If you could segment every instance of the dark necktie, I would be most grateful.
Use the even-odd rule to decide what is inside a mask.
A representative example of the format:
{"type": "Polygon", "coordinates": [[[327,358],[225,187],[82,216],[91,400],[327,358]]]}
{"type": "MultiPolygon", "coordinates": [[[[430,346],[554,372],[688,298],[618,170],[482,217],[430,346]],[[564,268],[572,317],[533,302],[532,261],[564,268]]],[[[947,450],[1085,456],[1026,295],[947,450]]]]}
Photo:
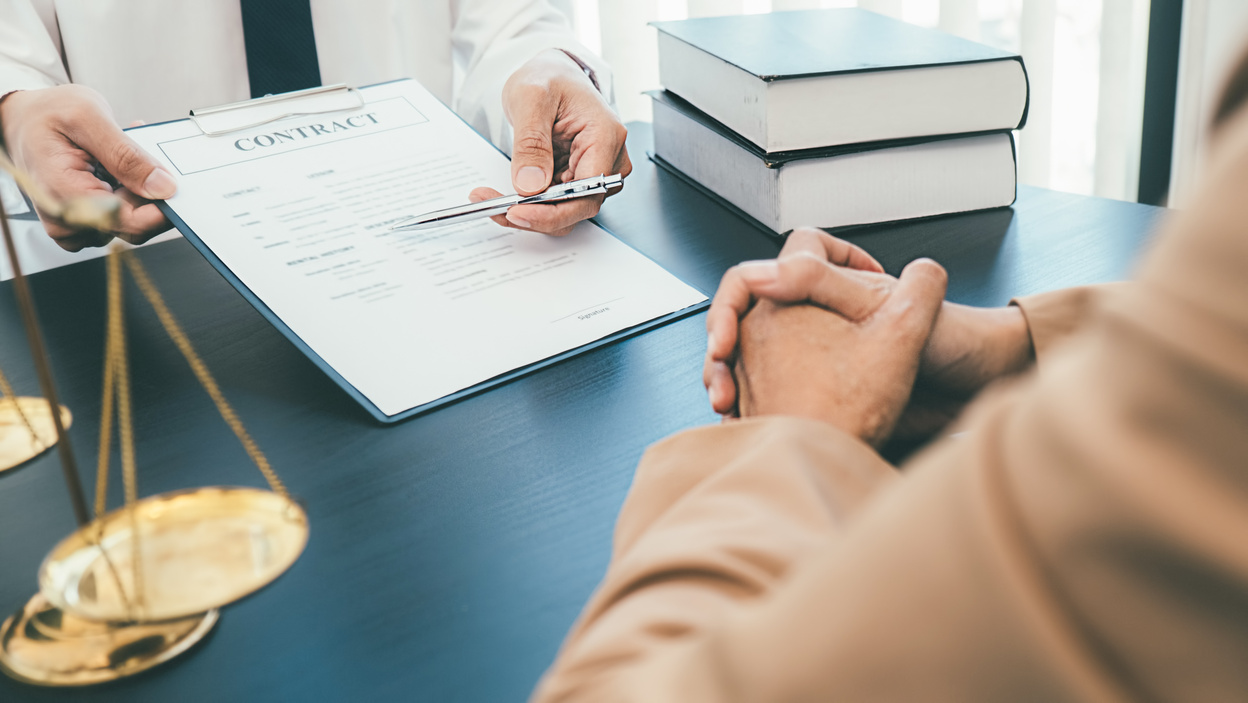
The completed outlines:
{"type": "Polygon", "coordinates": [[[240,0],[251,97],[282,93],[321,85],[309,0],[240,0]]]}

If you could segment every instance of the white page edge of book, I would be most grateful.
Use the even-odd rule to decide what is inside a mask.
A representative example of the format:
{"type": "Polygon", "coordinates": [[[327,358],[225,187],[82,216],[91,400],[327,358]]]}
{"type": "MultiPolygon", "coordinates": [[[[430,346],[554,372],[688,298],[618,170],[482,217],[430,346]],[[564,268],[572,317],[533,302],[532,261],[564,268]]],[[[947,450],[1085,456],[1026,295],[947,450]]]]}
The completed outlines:
{"type": "Polygon", "coordinates": [[[774,231],[780,223],[780,202],[777,188],[779,170],[764,168],[758,157],[666,104],[655,101],[653,116],[654,151],[671,165],[774,231]],[[701,177],[705,174],[715,174],[714,177],[701,177]],[[709,135],[719,141],[710,141],[709,135]]]}
{"type": "Polygon", "coordinates": [[[1016,193],[1015,157],[1011,134],[1007,132],[942,140],[820,159],[793,162],[779,169],[780,232],[814,222],[825,228],[913,219],[1011,205],[1016,193]]]}
{"type": "Polygon", "coordinates": [[[768,167],[755,155],[670,107],[656,102],[654,129],[656,154],[691,179],[779,234],[801,225],[836,227],[903,220],[1012,205],[1016,191],[1016,170],[1013,141],[1010,132],[979,135],[794,162],[777,169],[768,167]],[[890,180],[903,182],[926,179],[921,189],[910,182],[911,197],[882,205],[880,195],[890,180]],[[804,188],[800,182],[812,170],[826,172],[822,179],[812,178],[804,188]],[[854,205],[850,209],[831,207],[847,201],[854,205]],[[952,192],[956,186],[962,188],[962,195],[952,192]],[[827,182],[839,177],[840,185],[827,182]],[[978,177],[972,166],[982,169],[978,177]],[[962,158],[973,151],[973,158],[962,158]]]}
{"type": "Polygon", "coordinates": [[[766,98],[772,152],[902,138],[971,133],[1014,128],[1020,123],[1027,101],[1027,87],[1021,63],[1010,60],[951,66],[937,66],[870,73],[853,73],[829,77],[827,81],[812,77],[771,83],[766,98]]]}

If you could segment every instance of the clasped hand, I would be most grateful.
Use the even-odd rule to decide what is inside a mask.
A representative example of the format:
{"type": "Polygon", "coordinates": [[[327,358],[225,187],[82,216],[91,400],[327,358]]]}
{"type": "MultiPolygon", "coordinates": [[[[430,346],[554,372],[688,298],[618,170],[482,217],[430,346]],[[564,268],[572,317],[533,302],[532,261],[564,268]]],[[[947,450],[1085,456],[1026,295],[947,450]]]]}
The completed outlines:
{"type": "Polygon", "coordinates": [[[707,316],[708,346],[703,375],[713,409],[726,416],[776,414],[798,415],[825,421],[878,447],[896,432],[927,436],[947,423],[973,395],[994,379],[1028,368],[1033,353],[1026,323],[1018,307],[976,308],[943,302],[947,275],[939,265],[928,259],[915,260],[895,279],[861,248],[813,228],[800,228],[791,233],[778,259],[740,264],[726,272],[707,316]]]}
{"type": "MultiPolygon", "coordinates": [[[[114,236],[138,244],[172,227],[153,201],[173,197],[177,187],[172,175],[128,137],[117,125],[107,102],[96,90],[72,84],[8,94],[0,103],[0,139],[15,162],[58,199],[114,192],[123,201],[117,231],[103,232],[74,228],[42,211],[38,213],[49,235],[63,248],[71,251],[107,244],[114,236]]],[[[511,180],[517,192],[528,195],[547,189],[557,177],[561,182],[602,174],[629,174],[632,168],[625,147],[626,130],[592,82],[572,59],[558,50],[547,50],[528,61],[509,78],[503,92],[503,106],[515,132],[511,180]]],[[[519,206],[494,220],[500,224],[556,235],[567,233],[576,223],[596,214],[605,196],[595,196],[562,203],[519,206]]],[[[478,201],[502,195],[493,189],[479,188],[466,195],[478,201]]]]}

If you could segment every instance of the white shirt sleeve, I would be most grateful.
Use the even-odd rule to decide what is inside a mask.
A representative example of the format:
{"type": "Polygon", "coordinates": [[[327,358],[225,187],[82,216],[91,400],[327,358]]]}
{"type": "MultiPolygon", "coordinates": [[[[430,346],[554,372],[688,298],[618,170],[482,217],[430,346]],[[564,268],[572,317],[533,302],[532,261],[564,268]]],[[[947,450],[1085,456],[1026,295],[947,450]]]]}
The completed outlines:
{"type": "Polygon", "coordinates": [[[545,49],[556,48],[570,52],[593,69],[601,90],[614,108],[614,97],[610,71],[606,64],[576,40],[567,17],[545,0],[502,2],[495,0],[454,0],[453,5],[452,43],[456,64],[464,69],[463,77],[452,106],[468,123],[509,154],[512,142],[511,126],[503,112],[501,97],[504,83],[519,67],[545,49]]]}
{"type": "Polygon", "coordinates": [[[45,88],[69,82],[65,68],[54,42],[31,0],[0,0],[0,97],[16,90],[45,88]]]}

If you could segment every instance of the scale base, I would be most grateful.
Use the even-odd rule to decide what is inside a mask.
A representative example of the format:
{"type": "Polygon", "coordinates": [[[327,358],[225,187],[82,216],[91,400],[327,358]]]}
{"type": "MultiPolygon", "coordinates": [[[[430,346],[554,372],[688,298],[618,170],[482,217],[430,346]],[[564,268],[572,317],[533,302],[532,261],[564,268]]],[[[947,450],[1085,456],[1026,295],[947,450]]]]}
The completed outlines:
{"type": "MultiPolygon", "coordinates": [[[[15,468],[38,456],[55,445],[57,436],[48,401],[40,397],[0,397],[0,472],[15,468]],[[38,437],[33,437],[22,417],[23,413],[38,437]],[[18,412],[19,405],[22,412],[18,412]]],[[[64,428],[70,427],[72,417],[68,409],[61,405],[61,417],[64,428]]]]}
{"type": "Polygon", "coordinates": [[[36,594],[21,610],[6,620],[0,628],[0,671],[19,681],[40,686],[68,687],[92,685],[122,678],[151,668],[177,657],[204,638],[217,622],[219,615],[217,610],[177,620],[148,623],[119,623],[97,622],[77,618],[54,607],[40,594],[36,594]]]}

